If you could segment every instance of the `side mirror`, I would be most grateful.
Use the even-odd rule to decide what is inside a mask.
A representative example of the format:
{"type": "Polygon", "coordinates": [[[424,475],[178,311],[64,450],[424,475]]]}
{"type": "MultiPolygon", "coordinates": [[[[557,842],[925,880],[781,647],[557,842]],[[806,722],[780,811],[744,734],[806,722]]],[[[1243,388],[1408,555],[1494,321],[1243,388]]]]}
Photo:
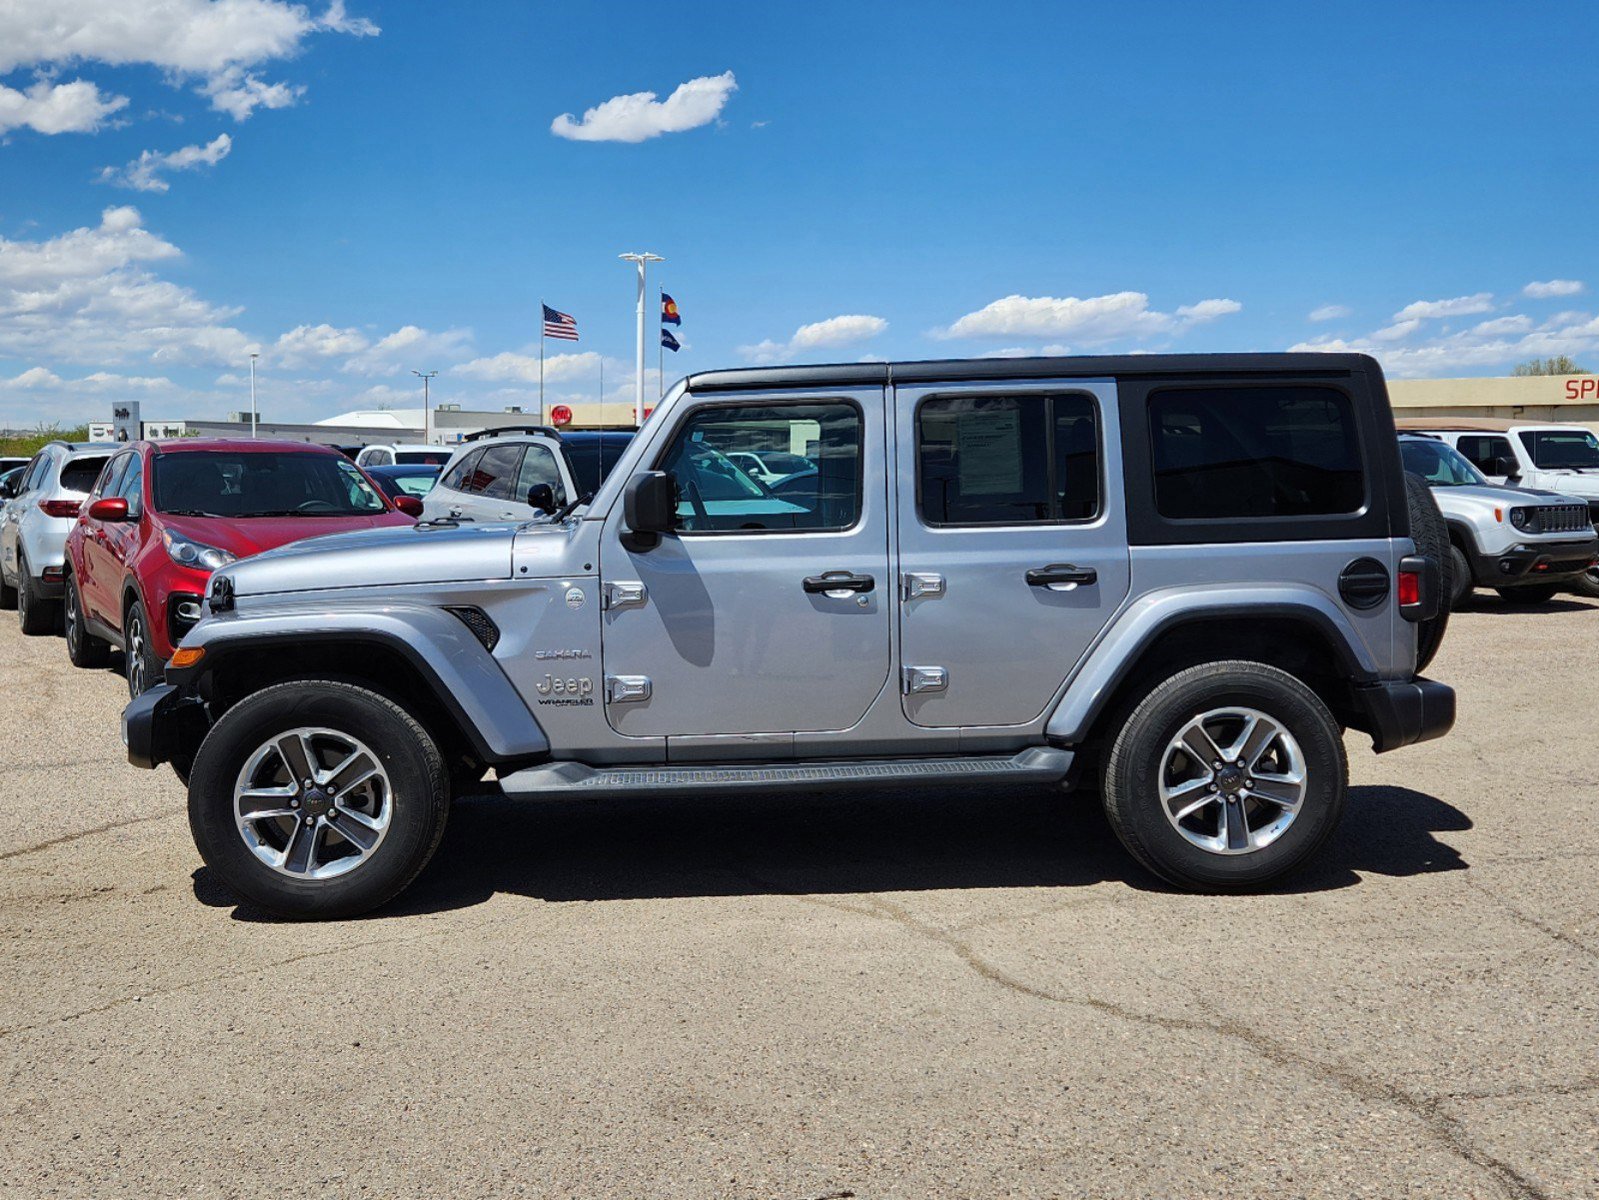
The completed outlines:
{"type": "Polygon", "coordinates": [[[530,489],[527,496],[526,503],[531,507],[542,510],[547,513],[553,512],[557,508],[553,487],[546,483],[534,484],[530,489]]]}
{"type": "Polygon", "coordinates": [[[93,519],[105,522],[118,523],[130,520],[129,502],[123,497],[102,497],[92,502],[88,509],[88,516],[93,519]]]}
{"type": "Polygon", "coordinates": [[[661,534],[673,531],[677,525],[677,486],[675,477],[671,472],[647,471],[635,475],[629,482],[624,493],[624,522],[631,536],[625,544],[629,549],[646,550],[658,545],[661,534]]]}
{"type": "Polygon", "coordinates": [[[1492,460],[1490,474],[1512,478],[1519,477],[1520,473],[1519,466],[1516,459],[1512,456],[1498,456],[1492,460]]]}
{"type": "Polygon", "coordinates": [[[422,500],[415,496],[407,494],[403,494],[393,498],[393,505],[397,511],[414,518],[419,518],[423,515],[424,507],[422,500]]]}
{"type": "Polygon", "coordinates": [[[0,500],[8,500],[14,498],[17,494],[16,480],[8,480],[0,484],[0,500]]]}

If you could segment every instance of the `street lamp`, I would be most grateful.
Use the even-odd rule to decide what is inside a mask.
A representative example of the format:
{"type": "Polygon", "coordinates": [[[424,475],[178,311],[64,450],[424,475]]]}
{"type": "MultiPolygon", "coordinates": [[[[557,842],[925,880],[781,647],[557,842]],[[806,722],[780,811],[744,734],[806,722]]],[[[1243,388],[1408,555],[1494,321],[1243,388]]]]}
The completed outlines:
{"type": "Polygon", "coordinates": [[[641,427],[644,419],[645,333],[646,321],[645,299],[646,293],[646,264],[652,262],[663,262],[664,258],[649,252],[635,252],[620,254],[619,259],[636,263],[638,283],[635,403],[635,427],[641,427]]]}
{"type": "Polygon", "coordinates": [[[257,427],[258,421],[257,410],[256,367],[260,352],[251,352],[250,357],[251,406],[251,439],[257,438],[257,427]]]}
{"type": "Polygon", "coordinates": [[[438,374],[437,370],[424,372],[413,369],[411,373],[422,379],[424,386],[424,442],[431,444],[432,438],[432,427],[429,384],[431,379],[438,374]]]}

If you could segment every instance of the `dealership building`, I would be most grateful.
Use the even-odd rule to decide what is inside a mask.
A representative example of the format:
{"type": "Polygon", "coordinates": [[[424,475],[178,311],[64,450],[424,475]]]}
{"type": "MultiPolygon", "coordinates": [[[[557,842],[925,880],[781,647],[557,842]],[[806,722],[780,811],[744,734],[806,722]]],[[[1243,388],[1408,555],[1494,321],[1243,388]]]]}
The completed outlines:
{"type": "MultiPolygon", "coordinates": [[[[351,411],[307,425],[259,420],[259,436],[350,446],[397,442],[459,443],[465,436],[483,429],[546,422],[570,429],[632,428],[631,405],[574,402],[552,406],[547,421],[537,409],[509,408],[498,410],[467,409],[451,404],[435,406],[429,430],[423,408],[351,411]]],[[[1388,386],[1396,418],[1497,418],[1543,422],[1568,422],[1599,428],[1599,375],[1482,377],[1446,379],[1389,379],[1388,386]]],[[[233,413],[228,420],[139,420],[136,405],[124,405],[118,412],[133,410],[132,423],[141,424],[145,437],[249,437],[249,413],[233,413]]],[[[116,440],[109,424],[90,427],[100,440],[116,440]]]]}

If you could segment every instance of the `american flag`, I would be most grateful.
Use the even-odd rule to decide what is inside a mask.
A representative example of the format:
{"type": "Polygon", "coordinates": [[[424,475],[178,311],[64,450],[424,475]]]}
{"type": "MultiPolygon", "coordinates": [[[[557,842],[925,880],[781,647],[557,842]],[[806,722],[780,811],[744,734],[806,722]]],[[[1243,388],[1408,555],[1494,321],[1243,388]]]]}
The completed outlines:
{"type": "Polygon", "coordinates": [[[545,337],[565,340],[578,341],[579,337],[575,320],[571,315],[555,310],[543,304],[543,333],[545,337]]]}

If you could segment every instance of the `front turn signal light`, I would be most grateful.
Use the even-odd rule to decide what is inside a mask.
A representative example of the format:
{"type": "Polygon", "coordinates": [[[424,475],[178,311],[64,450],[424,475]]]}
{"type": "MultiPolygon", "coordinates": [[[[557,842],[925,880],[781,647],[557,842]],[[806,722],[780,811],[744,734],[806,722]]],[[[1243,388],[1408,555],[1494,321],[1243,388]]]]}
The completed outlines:
{"type": "Polygon", "coordinates": [[[186,668],[191,667],[199,663],[205,655],[204,647],[181,647],[174,653],[169,665],[176,668],[186,668]]]}

